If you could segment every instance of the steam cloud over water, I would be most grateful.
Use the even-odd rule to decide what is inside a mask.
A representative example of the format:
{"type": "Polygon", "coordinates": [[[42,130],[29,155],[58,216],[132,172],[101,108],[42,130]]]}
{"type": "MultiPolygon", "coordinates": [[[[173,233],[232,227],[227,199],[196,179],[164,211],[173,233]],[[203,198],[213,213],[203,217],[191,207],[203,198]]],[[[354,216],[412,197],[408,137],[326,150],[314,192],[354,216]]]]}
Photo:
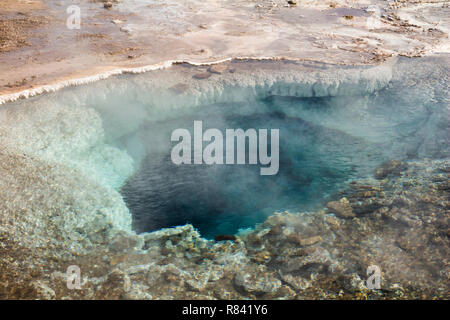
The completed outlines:
{"type": "Polygon", "coordinates": [[[288,210],[293,212],[317,209],[348,180],[371,175],[375,167],[389,159],[415,159],[426,156],[441,157],[447,156],[445,145],[447,137],[445,118],[446,107],[441,103],[430,104],[420,100],[420,92],[409,91],[396,94],[396,87],[382,89],[376,94],[347,97],[301,98],[273,96],[250,103],[225,103],[194,108],[189,115],[179,119],[175,116],[163,122],[152,123],[143,128],[138,135],[148,151],[139,170],[130,178],[122,189],[125,200],[134,217],[134,226],[137,231],[150,231],[165,227],[191,223],[200,230],[201,234],[210,238],[217,234],[229,234],[263,221],[269,215],[276,211],[288,210]],[[259,175],[258,168],[250,165],[174,165],[170,159],[170,132],[176,128],[192,128],[194,119],[202,119],[205,127],[224,129],[229,128],[280,128],[280,169],[277,175],[264,177],[259,175]],[[410,104],[412,97],[418,100],[410,104]]]}
{"type": "Polygon", "coordinates": [[[235,233],[238,229],[251,227],[276,211],[288,210],[296,212],[317,209],[348,180],[372,175],[373,169],[385,160],[394,159],[448,158],[448,98],[446,56],[438,58],[410,61],[402,59],[374,67],[341,67],[315,63],[231,62],[228,67],[236,71],[213,76],[206,80],[195,80],[191,66],[174,66],[171,72],[161,70],[138,75],[126,75],[90,84],[65,89],[3,106],[0,113],[0,142],[9,148],[79,170],[85,178],[109,190],[104,196],[113,200],[110,207],[99,208],[112,222],[114,227],[142,232],[191,222],[206,238],[221,233],[235,233]],[[280,129],[280,161],[278,175],[264,177],[259,174],[259,166],[243,165],[174,165],[170,160],[170,133],[177,128],[191,128],[194,120],[202,120],[205,128],[280,129]]]}

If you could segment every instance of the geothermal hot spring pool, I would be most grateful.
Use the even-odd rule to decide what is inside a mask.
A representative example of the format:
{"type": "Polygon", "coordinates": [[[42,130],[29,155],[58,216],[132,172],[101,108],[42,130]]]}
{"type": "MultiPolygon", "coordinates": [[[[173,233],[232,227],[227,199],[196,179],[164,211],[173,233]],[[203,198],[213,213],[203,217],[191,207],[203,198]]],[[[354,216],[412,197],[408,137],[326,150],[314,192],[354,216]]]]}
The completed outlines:
{"type": "Polygon", "coordinates": [[[313,212],[324,207],[350,180],[372,177],[374,169],[388,159],[407,160],[448,157],[449,119],[447,57],[439,58],[411,60],[404,59],[373,67],[342,67],[319,64],[231,61],[223,74],[213,74],[207,79],[196,79],[195,75],[203,68],[175,64],[170,70],[158,70],[136,75],[127,74],[88,84],[69,88],[5,105],[1,111],[2,126],[11,138],[10,146],[52,162],[75,168],[84,176],[116,195],[110,206],[126,206],[126,210],[109,209],[114,223],[125,228],[131,227],[137,232],[147,232],[190,223],[207,239],[219,234],[234,234],[240,230],[253,227],[275,212],[313,212]],[[170,141],[174,129],[183,128],[194,134],[194,121],[202,121],[204,131],[213,127],[224,133],[226,129],[279,129],[279,172],[274,175],[260,175],[261,165],[248,165],[248,146],[246,150],[246,164],[186,164],[176,165],[171,160],[171,150],[178,142],[170,141]]]}

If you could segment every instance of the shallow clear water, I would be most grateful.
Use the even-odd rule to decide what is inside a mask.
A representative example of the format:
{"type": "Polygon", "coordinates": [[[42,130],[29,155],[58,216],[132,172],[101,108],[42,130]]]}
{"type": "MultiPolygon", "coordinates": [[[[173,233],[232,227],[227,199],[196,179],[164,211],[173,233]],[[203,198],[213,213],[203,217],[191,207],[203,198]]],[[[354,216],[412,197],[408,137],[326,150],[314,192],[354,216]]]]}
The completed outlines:
{"type": "Polygon", "coordinates": [[[253,227],[275,211],[288,210],[294,212],[319,209],[347,180],[370,176],[377,165],[388,159],[413,159],[427,156],[438,157],[447,157],[448,125],[445,119],[448,115],[443,101],[430,102],[426,95],[421,99],[421,92],[415,89],[405,94],[401,88],[387,88],[375,94],[364,96],[313,98],[280,97],[275,96],[249,103],[225,103],[198,107],[180,117],[174,116],[167,121],[150,123],[138,133],[141,141],[147,141],[147,154],[137,173],[126,182],[121,191],[127,205],[133,215],[135,229],[140,232],[156,230],[160,228],[192,223],[204,237],[210,238],[218,234],[232,234],[243,228],[253,227]],[[171,132],[178,128],[187,128],[192,134],[194,120],[203,120],[203,131],[209,128],[216,128],[224,132],[226,128],[264,128],[280,130],[280,161],[278,174],[273,176],[260,176],[259,165],[174,165],[170,158],[171,147],[177,142],[170,143],[171,132]]]}

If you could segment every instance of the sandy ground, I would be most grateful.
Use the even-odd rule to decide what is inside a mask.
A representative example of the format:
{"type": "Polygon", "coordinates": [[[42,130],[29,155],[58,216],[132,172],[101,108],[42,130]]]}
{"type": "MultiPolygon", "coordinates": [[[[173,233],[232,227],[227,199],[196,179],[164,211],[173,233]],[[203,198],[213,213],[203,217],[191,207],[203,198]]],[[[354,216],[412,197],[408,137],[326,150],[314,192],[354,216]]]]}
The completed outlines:
{"type": "Polygon", "coordinates": [[[286,0],[215,0],[206,2],[197,0],[66,0],[59,1],[41,0],[3,0],[0,4],[0,95],[7,94],[54,83],[71,78],[88,76],[121,68],[154,65],[170,60],[179,60],[200,63],[209,63],[235,57],[273,57],[300,60],[312,60],[344,64],[374,64],[396,55],[420,56],[435,52],[450,52],[448,36],[450,11],[447,1],[380,1],[374,0],[298,1],[298,5],[288,5],[286,0]],[[71,4],[80,7],[81,19],[80,29],[69,29],[65,24],[70,15],[66,11],[71,4]]]}

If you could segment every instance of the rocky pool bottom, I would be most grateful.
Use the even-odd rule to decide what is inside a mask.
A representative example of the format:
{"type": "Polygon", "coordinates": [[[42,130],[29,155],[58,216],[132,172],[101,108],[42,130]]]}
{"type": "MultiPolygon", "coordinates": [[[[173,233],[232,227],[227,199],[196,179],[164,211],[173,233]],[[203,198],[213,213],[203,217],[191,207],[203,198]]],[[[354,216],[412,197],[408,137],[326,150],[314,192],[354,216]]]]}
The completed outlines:
{"type": "MultiPolygon", "coordinates": [[[[71,88],[6,105],[0,109],[0,284],[0,298],[83,299],[243,299],[247,298],[278,299],[336,298],[349,299],[406,299],[449,299],[449,187],[448,120],[448,69],[445,58],[436,59],[402,60],[393,64],[367,68],[291,63],[249,63],[231,62],[220,72],[208,72],[207,78],[197,76],[205,73],[204,67],[174,66],[171,72],[161,71],[141,75],[117,77],[87,85],[71,88]],[[310,122],[326,120],[322,125],[330,127],[335,119],[348,124],[335,129],[352,138],[368,132],[372,134],[361,139],[363,148],[385,135],[375,135],[377,124],[390,124],[391,143],[380,144],[382,152],[374,154],[378,166],[363,169],[365,174],[340,183],[329,197],[324,197],[320,208],[304,212],[298,210],[268,215],[251,229],[238,233],[233,240],[219,241],[204,239],[191,224],[137,235],[131,228],[131,215],[119,191],[136,171],[146,154],[139,152],[137,134],[149,120],[167,121],[171,114],[186,115],[191,107],[230,102],[263,100],[271,96],[338,100],[350,96],[361,104],[352,111],[360,116],[353,127],[352,117],[340,119],[329,109],[317,116],[315,108],[298,108],[298,104],[287,103],[287,110],[292,107],[310,122]],[[383,97],[383,90],[391,90],[401,104],[377,110],[365,97],[383,97]],[[80,290],[68,290],[66,270],[69,265],[79,265],[83,279],[80,290]],[[367,290],[367,268],[376,264],[381,270],[381,290],[367,290]],[[394,111],[410,106],[402,117],[394,111]],[[133,104],[133,109],[122,108],[133,104]]],[[[355,151],[355,156],[367,154],[355,151]]]]}
{"type": "MultiPolygon", "coordinates": [[[[119,232],[97,239],[96,245],[81,252],[68,252],[62,242],[37,249],[25,248],[8,237],[2,236],[0,268],[0,294],[2,298],[79,299],[303,299],[449,299],[449,189],[450,162],[446,160],[427,160],[403,163],[389,162],[376,170],[385,178],[351,182],[342,192],[340,200],[327,204],[337,215],[333,216],[321,210],[313,214],[291,213],[286,212],[273,215],[250,232],[237,236],[234,241],[222,241],[204,240],[190,224],[139,235],[126,232],[119,232]],[[65,269],[73,263],[81,267],[83,279],[81,290],[67,290],[65,269]],[[381,290],[370,290],[366,288],[367,268],[376,264],[381,270],[381,290]]],[[[2,169],[13,162],[23,164],[21,157],[7,157],[1,154],[2,169]]]]}

